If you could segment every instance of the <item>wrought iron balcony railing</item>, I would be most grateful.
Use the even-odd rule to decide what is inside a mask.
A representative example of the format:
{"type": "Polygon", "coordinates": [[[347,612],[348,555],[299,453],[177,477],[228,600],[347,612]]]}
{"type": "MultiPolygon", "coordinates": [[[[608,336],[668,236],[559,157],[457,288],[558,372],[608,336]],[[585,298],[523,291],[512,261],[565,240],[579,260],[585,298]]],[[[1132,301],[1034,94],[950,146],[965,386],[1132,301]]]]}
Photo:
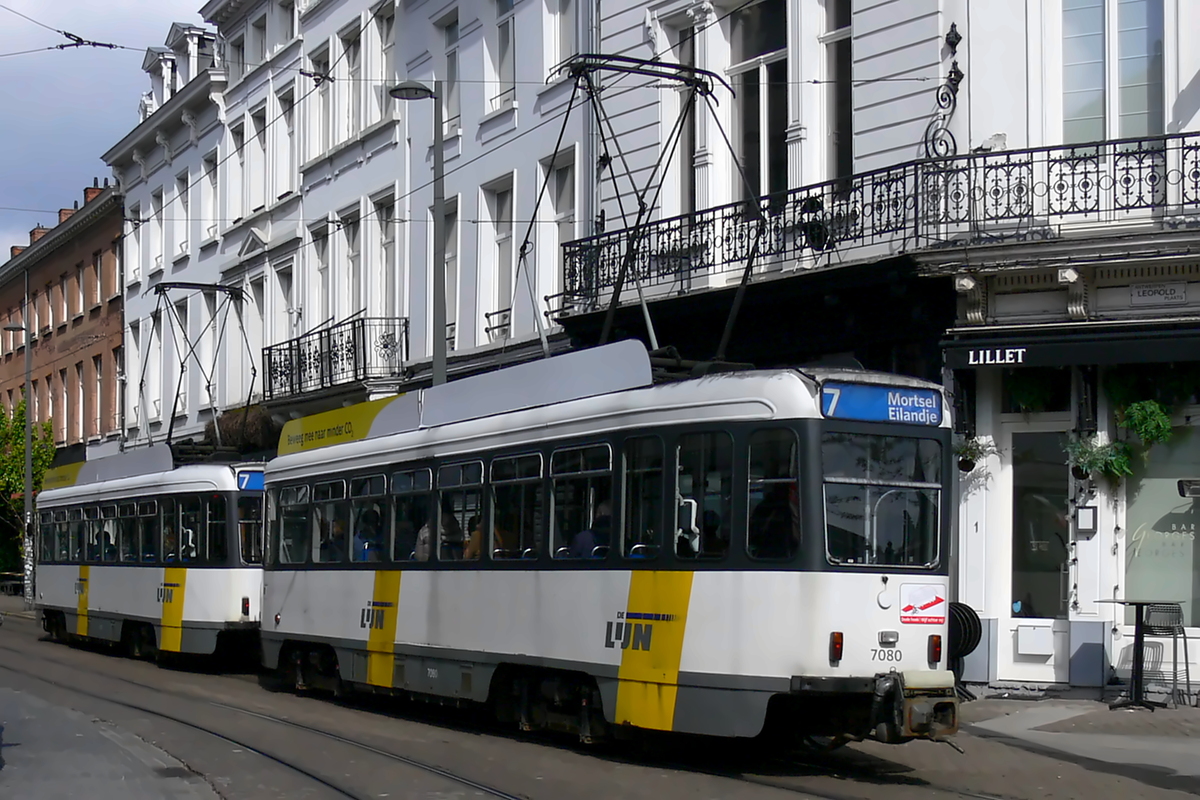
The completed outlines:
{"type": "Polygon", "coordinates": [[[300,395],[346,384],[360,383],[367,380],[399,377],[408,357],[408,318],[355,318],[350,320],[317,330],[291,340],[264,348],[265,396],[267,400],[300,395]]]}
{"type": "Polygon", "coordinates": [[[684,293],[696,288],[728,285],[739,278],[755,246],[754,274],[810,269],[941,247],[1071,237],[1073,230],[1080,235],[1097,236],[1097,226],[1126,221],[1166,225],[1200,213],[1200,132],[1148,138],[968,154],[954,157],[925,159],[741,202],[569,242],[564,245],[564,291],[552,299],[552,311],[589,310],[608,300],[624,261],[628,259],[625,288],[640,287],[651,296],[684,293]]]}

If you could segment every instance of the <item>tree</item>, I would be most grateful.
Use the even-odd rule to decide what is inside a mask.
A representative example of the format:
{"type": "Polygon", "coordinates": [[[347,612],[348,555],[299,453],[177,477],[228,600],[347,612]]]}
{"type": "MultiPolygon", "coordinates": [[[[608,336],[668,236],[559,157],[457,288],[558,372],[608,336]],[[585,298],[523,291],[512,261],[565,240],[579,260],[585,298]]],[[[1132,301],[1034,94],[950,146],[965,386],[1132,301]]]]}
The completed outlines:
{"type": "MultiPolygon", "coordinates": [[[[24,513],[25,469],[25,405],[23,399],[13,410],[11,416],[0,411],[0,572],[23,572],[23,531],[21,523],[24,513]]],[[[52,463],[56,451],[51,421],[40,425],[34,424],[32,430],[33,460],[32,480],[35,493],[40,490],[45,473],[52,463]]]]}

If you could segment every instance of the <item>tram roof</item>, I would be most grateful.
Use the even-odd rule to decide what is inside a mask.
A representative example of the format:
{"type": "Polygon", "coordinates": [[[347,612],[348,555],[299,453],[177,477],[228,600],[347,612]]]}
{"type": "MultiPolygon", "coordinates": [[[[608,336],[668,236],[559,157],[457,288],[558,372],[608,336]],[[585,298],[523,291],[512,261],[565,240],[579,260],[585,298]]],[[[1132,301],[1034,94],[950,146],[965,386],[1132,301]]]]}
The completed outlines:
{"type": "Polygon", "coordinates": [[[128,451],[99,459],[71,463],[48,470],[43,480],[43,488],[38,497],[39,504],[56,503],[67,498],[90,496],[97,493],[108,494],[110,490],[134,492],[147,489],[170,491],[180,484],[195,484],[199,490],[208,488],[224,490],[235,481],[234,475],[238,469],[262,469],[262,464],[245,462],[194,464],[176,466],[170,446],[160,444],[128,451]]]}

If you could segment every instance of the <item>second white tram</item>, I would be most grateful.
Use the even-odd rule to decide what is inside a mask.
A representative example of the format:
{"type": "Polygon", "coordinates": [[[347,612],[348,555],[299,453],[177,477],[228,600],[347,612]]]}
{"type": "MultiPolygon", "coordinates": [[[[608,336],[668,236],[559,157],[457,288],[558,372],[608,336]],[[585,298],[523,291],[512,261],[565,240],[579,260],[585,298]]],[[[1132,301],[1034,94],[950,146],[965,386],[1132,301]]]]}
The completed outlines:
{"type": "Polygon", "coordinates": [[[232,638],[242,648],[256,649],[260,614],[262,567],[263,464],[200,464],[176,466],[168,446],[159,446],[50,470],[37,501],[40,540],[35,575],[37,600],[45,629],[59,638],[83,638],[124,644],[131,654],[151,656],[161,653],[209,654],[216,651],[219,638],[232,638]]]}
{"type": "Polygon", "coordinates": [[[768,731],[894,742],[948,736],[957,730],[957,701],[946,657],[951,439],[940,388],[921,381],[859,371],[754,371],[652,385],[646,353],[637,343],[619,343],[294,422],[284,432],[280,456],[267,466],[269,556],[264,577],[263,642],[265,666],[282,670],[297,686],[353,687],[486,703],[525,728],[557,728],[594,738],[624,727],[741,737],[768,731]],[[607,392],[595,387],[624,370],[612,360],[634,361],[634,378],[607,392]]]}

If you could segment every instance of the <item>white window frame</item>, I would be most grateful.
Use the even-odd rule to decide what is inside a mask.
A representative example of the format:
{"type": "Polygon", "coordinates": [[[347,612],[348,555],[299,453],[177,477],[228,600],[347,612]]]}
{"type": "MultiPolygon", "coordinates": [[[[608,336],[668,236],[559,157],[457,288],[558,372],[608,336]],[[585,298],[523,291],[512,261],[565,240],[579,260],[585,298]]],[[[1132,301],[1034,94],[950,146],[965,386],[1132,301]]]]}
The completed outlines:
{"type": "Polygon", "coordinates": [[[461,126],[461,88],[459,80],[459,70],[461,66],[459,55],[459,20],[456,12],[452,17],[446,19],[439,28],[445,44],[445,77],[443,83],[443,113],[445,132],[449,135],[456,135],[461,126]]]}
{"type": "Polygon", "coordinates": [[[497,15],[495,28],[494,53],[492,61],[495,90],[489,99],[489,111],[494,112],[513,107],[516,93],[516,37],[515,0],[494,0],[497,15]]]}
{"type": "Polygon", "coordinates": [[[339,40],[342,51],[342,71],[345,79],[342,83],[340,109],[339,140],[344,141],[356,138],[362,129],[362,100],[364,83],[363,78],[363,34],[361,26],[357,23],[341,34],[339,40]]]}
{"type": "MultiPolygon", "coordinates": [[[[770,194],[769,150],[770,132],[770,111],[768,69],[771,65],[787,61],[790,56],[786,44],[783,48],[731,64],[726,70],[727,77],[736,90],[739,77],[757,71],[759,91],[758,113],[760,138],[758,144],[759,154],[759,186],[753,187],[755,199],[770,194]]],[[[731,170],[732,196],[745,199],[746,187],[737,169],[731,170]]],[[[741,147],[738,116],[740,106],[735,102],[731,108],[734,119],[734,143],[741,147]]],[[[730,35],[732,45],[732,21],[730,35]]]]}

